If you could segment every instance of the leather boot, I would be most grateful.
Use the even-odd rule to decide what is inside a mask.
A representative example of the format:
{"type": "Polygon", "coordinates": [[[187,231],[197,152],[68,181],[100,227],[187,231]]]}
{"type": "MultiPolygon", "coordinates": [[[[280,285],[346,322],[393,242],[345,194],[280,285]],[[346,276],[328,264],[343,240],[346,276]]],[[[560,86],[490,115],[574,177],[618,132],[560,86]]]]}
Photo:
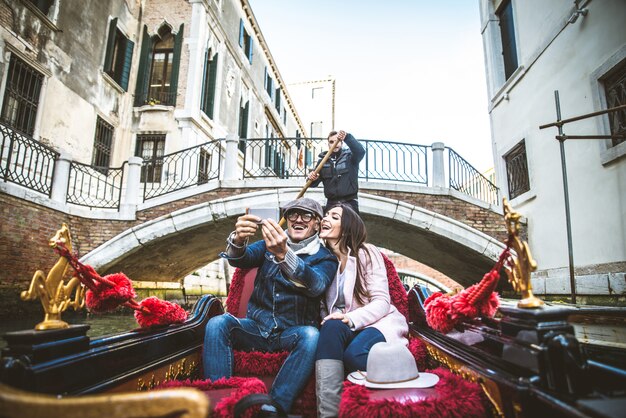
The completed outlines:
{"type": "Polygon", "coordinates": [[[315,366],[316,374],[316,387],[318,418],[329,418],[338,416],[340,401],[344,378],[344,370],[343,361],[331,359],[316,360],[315,366]]]}

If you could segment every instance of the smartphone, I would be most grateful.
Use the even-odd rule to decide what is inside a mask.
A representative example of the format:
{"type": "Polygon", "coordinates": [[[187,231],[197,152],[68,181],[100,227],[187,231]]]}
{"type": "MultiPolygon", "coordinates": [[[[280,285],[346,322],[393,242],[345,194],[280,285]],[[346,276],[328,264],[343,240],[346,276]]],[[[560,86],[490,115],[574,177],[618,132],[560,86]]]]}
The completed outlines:
{"type": "MultiPolygon", "coordinates": [[[[254,215],[262,219],[272,219],[277,222],[280,220],[279,209],[277,208],[265,208],[260,207],[256,208],[248,208],[247,214],[254,215]]],[[[259,224],[262,222],[258,222],[259,224]]]]}

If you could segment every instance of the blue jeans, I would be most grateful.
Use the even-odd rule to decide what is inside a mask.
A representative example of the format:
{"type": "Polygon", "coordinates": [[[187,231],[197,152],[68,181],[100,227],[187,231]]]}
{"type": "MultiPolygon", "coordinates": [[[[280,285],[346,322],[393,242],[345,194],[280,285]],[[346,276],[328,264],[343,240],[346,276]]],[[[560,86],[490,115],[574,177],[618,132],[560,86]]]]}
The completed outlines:
{"type": "Polygon", "coordinates": [[[346,374],[357,370],[366,371],[367,361],[367,357],[372,346],[377,343],[386,341],[382,333],[375,328],[369,327],[359,331],[353,331],[344,323],[340,320],[336,319],[331,319],[324,323],[320,331],[319,341],[316,354],[316,360],[327,359],[342,360],[344,363],[344,370],[346,374]]]}
{"type": "Polygon", "coordinates": [[[290,352],[274,380],[270,395],[285,411],[289,412],[294,401],[304,387],[313,372],[316,346],[318,342],[319,332],[314,326],[301,326],[291,327],[279,333],[271,333],[267,338],[262,336],[256,322],[249,319],[237,318],[228,313],[211,318],[207,324],[204,342],[203,360],[205,377],[214,380],[224,377],[228,378],[232,377],[234,360],[233,349],[251,351],[256,350],[271,352],[286,350],[290,352]]]}

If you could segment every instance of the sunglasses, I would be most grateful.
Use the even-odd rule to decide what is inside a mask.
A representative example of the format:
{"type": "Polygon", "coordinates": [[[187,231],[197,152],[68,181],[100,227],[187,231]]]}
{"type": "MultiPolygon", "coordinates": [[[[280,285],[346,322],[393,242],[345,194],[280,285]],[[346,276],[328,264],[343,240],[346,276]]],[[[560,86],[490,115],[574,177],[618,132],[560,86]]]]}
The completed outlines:
{"type": "Polygon", "coordinates": [[[313,214],[309,212],[295,211],[290,211],[290,212],[286,214],[286,217],[289,221],[294,222],[300,217],[302,221],[307,222],[311,221],[312,218],[313,220],[313,214]]]}

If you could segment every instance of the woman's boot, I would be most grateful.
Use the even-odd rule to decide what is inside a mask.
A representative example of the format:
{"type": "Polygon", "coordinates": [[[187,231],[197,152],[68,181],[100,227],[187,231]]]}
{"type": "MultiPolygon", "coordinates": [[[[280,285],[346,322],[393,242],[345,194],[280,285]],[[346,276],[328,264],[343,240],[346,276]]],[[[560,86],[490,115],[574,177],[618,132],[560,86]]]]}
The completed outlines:
{"type": "Polygon", "coordinates": [[[331,359],[322,359],[316,361],[315,365],[316,371],[316,386],[318,418],[329,418],[338,416],[340,401],[344,378],[344,370],[343,361],[331,359]]]}

